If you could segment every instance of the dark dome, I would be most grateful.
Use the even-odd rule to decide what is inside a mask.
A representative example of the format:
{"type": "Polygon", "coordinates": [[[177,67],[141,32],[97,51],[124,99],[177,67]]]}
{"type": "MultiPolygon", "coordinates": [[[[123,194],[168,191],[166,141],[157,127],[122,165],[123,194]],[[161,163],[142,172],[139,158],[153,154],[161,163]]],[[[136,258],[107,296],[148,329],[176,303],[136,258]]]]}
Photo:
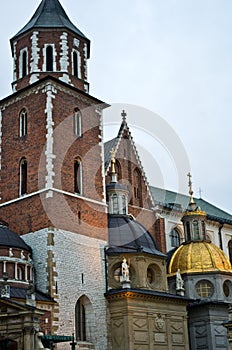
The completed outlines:
{"type": "Polygon", "coordinates": [[[0,246],[4,246],[14,248],[16,248],[31,252],[31,248],[27,245],[19,235],[11,231],[7,226],[0,223],[0,246]]]}
{"type": "Polygon", "coordinates": [[[107,250],[107,254],[131,253],[142,252],[155,255],[166,256],[156,248],[156,244],[150,233],[146,229],[143,225],[138,222],[131,217],[127,215],[109,215],[108,221],[109,241],[109,247],[107,250]]]}

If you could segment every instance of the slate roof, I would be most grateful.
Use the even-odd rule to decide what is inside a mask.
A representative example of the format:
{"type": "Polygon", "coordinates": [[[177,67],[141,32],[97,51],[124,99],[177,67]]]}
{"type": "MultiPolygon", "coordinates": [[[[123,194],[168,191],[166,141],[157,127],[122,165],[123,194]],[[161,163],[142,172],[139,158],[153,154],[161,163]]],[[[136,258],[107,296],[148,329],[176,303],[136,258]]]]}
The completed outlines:
{"type": "MultiPolygon", "coordinates": [[[[187,209],[189,202],[189,196],[172,191],[163,189],[157,187],[149,186],[154,199],[155,204],[160,204],[170,209],[176,209],[182,211],[187,209]]],[[[207,219],[211,220],[232,225],[232,215],[226,212],[201,198],[194,198],[196,203],[201,209],[207,213],[207,219]]]]}
{"type": "Polygon", "coordinates": [[[71,22],[65,11],[58,0],[42,0],[42,1],[34,14],[30,20],[11,40],[12,40],[34,28],[65,28],[84,38],[88,40],[84,34],[71,22]]]}
{"type": "MultiPolygon", "coordinates": [[[[24,299],[25,301],[27,293],[27,289],[23,288],[20,288],[11,286],[10,289],[10,296],[11,298],[20,299],[24,299]]],[[[38,301],[51,302],[55,302],[54,299],[47,295],[37,290],[35,292],[36,300],[38,301]]]]}
{"type": "Polygon", "coordinates": [[[10,230],[9,229],[6,225],[0,223],[0,246],[10,247],[12,248],[16,248],[24,250],[31,252],[31,247],[27,245],[21,237],[17,234],[10,230]]]}
{"type": "Polygon", "coordinates": [[[162,256],[167,256],[158,250],[156,244],[154,240],[150,234],[142,224],[135,220],[131,216],[125,215],[109,215],[108,221],[109,243],[109,247],[107,251],[108,254],[130,253],[142,252],[155,255],[162,256]]]}

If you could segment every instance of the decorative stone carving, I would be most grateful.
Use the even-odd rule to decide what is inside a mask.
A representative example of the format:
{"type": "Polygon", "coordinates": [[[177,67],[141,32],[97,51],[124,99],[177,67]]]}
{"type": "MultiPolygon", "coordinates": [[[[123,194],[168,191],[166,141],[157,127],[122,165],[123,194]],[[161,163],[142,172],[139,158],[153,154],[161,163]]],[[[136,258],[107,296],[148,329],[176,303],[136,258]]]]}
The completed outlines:
{"type": "Polygon", "coordinates": [[[156,329],[161,330],[164,328],[165,322],[165,321],[159,313],[155,319],[155,325],[156,329]]]}

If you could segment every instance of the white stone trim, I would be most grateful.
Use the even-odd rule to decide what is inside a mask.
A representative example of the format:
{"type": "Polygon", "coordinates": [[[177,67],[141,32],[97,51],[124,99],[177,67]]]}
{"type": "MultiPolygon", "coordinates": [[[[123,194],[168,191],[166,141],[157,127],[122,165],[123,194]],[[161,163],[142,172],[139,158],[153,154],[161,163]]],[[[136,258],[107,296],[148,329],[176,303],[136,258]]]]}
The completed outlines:
{"type": "Polygon", "coordinates": [[[75,49],[73,49],[72,52],[72,73],[74,76],[74,61],[73,57],[74,51],[77,55],[77,67],[78,79],[82,79],[81,68],[81,56],[79,51],[75,49]]]}
{"type": "Polygon", "coordinates": [[[64,31],[60,37],[60,44],[61,48],[60,59],[60,65],[61,71],[68,72],[69,60],[68,54],[69,50],[68,43],[68,34],[65,32],[64,31]]]}
{"type": "MultiPolygon", "coordinates": [[[[55,172],[54,174],[54,168],[53,161],[56,157],[53,151],[54,140],[53,135],[53,129],[54,125],[52,113],[53,109],[53,105],[52,100],[55,96],[56,91],[52,85],[53,84],[48,84],[44,90],[44,91],[47,95],[47,97],[45,113],[47,115],[47,119],[46,130],[47,128],[46,139],[47,139],[46,144],[45,156],[46,158],[46,166],[47,174],[45,178],[45,188],[53,188],[55,172]]],[[[53,196],[53,193],[49,191],[46,195],[47,198],[53,196]]]]}
{"type": "Polygon", "coordinates": [[[0,171],[2,167],[2,111],[0,108],[0,171]]]}
{"type": "Polygon", "coordinates": [[[29,194],[25,194],[24,196],[18,197],[16,198],[0,204],[0,208],[17,202],[43,193],[46,192],[54,192],[77,198],[78,198],[84,201],[93,203],[99,205],[101,205],[107,207],[109,206],[106,203],[94,200],[80,195],[68,192],[54,188],[44,188],[42,189],[29,194]]]}
{"type": "Polygon", "coordinates": [[[56,64],[56,58],[57,54],[56,51],[55,44],[49,43],[47,44],[45,44],[43,50],[43,61],[42,70],[46,72],[46,50],[48,46],[51,46],[53,49],[53,72],[56,72],[57,69],[56,64]]]}
{"type": "Polygon", "coordinates": [[[103,198],[105,202],[106,200],[106,195],[105,178],[105,172],[104,167],[105,169],[104,161],[105,157],[104,154],[104,150],[103,133],[103,113],[101,108],[96,108],[95,111],[99,116],[99,145],[101,149],[101,153],[100,154],[101,158],[102,170],[101,170],[103,189],[103,198]]]}
{"type": "Polygon", "coordinates": [[[22,73],[23,59],[23,55],[25,51],[27,54],[26,70],[26,74],[28,74],[28,47],[26,47],[20,50],[19,59],[19,78],[22,78],[22,74],[23,72],[22,73]]]}
{"type": "Polygon", "coordinates": [[[80,40],[76,38],[74,38],[73,41],[73,45],[77,47],[78,48],[79,48],[80,40]]]}
{"type": "Polygon", "coordinates": [[[13,82],[15,82],[17,78],[16,71],[17,58],[16,53],[17,41],[15,41],[13,45],[13,82]]]}
{"type": "MultiPolygon", "coordinates": [[[[38,36],[39,32],[38,31],[34,31],[31,37],[31,42],[32,42],[31,46],[32,48],[30,64],[30,73],[33,73],[38,72],[40,71],[38,66],[40,57],[39,55],[40,49],[38,46],[38,36]]],[[[39,79],[39,77],[38,73],[36,74],[32,74],[30,80],[30,85],[39,79]]]]}
{"type": "Polygon", "coordinates": [[[87,60],[87,45],[88,44],[84,43],[83,51],[84,55],[84,80],[87,81],[88,79],[88,75],[87,60]]]}

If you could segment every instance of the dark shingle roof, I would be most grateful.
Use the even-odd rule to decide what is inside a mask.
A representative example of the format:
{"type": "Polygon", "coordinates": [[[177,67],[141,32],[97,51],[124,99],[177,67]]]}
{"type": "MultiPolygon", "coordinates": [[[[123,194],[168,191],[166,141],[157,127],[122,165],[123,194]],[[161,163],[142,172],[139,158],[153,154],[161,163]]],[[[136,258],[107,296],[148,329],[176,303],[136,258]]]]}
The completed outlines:
{"type": "MultiPolygon", "coordinates": [[[[189,202],[189,196],[172,191],[150,186],[150,189],[152,193],[155,203],[163,205],[170,209],[175,208],[182,210],[187,209],[189,202]]],[[[217,221],[223,223],[227,223],[232,225],[232,215],[228,213],[208,202],[201,198],[194,198],[197,205],[204,211],[205,211],[209,220],[217,221]]]]}
{"type": "MultiPolygon", "coordinates": [[[[20,299],[26,299],[27,291],[28,290],[24,288],[12,287],[10,289],[10,296],[11,298],[20,299]]],[[[54,302],[54,299],[53,299],[49,296],[37,290],[35,292],[36,300],[39,301],[50,302],[54,302]]]]}
{"type": "Polygon", "coordinates": [[[0,224],[0,246],[10,247],[12,248],[16,248],[24,250],[31,252],[31,247],[29,247],[19,235],[11,231],[6,225],[0,224]]]}
{"type": "Polygon", "coordinates": [[[142,224],[135,220],[131,217],[127,215],[109,215],[108,223],[109,237],[109,247],[107,251],[108,254],[131,253],[142,252],[155,255],[164,256],[166,254],[161,253],[157,248],[154,240],[150,234],[142,224]]]}
{"type": "Polygon", "coordinates": [[[64,28],[68,29],[78,35],[88,40],[85,36],[70,20],[63,8],[58,0],[42,0],[42,1],[34,14],[30,20],[11,40],[12,40],[30,30],[34,28],[64,28]]]}

